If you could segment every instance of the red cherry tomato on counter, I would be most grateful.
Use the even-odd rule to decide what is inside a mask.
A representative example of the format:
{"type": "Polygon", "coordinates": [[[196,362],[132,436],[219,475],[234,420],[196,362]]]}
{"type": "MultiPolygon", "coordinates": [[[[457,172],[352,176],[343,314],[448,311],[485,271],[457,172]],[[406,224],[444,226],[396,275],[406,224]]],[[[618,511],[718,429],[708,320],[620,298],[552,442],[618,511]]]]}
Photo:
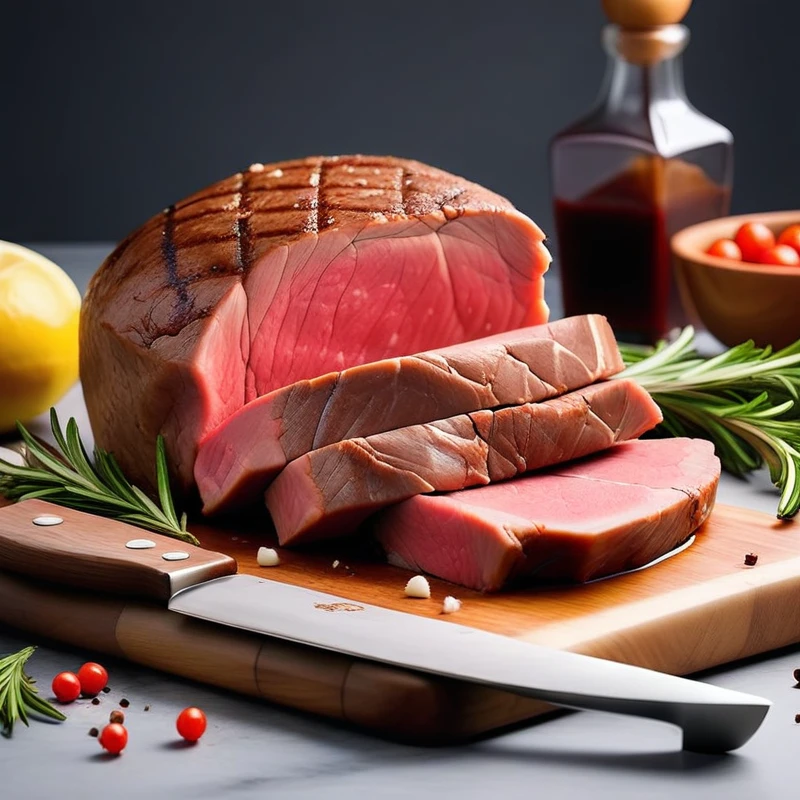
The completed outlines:
{"type": "Polygon", "coordinates": [[[186,740],[190,742],[195,742],[200,739],[207,727],[207,720],[203,711],[198,708],[190,707],[180,712],[176,722],[176,726],[179,734],[186,740]]]}
{"type": "Polygon", "coordinates": [[[760,254],[759,263],[764,264],[784,266],[800,266],[800,254],[787,244],[779,244],[765,250],[760,254]]]}
{"type": "Polygon", "coordinates": [[[101,732],[98,738],[100,745],[107,751],[112,754],[119,754],[126,747],[128,739],[128,734],[127,730],[122,724],[116,723],[112,723],[105,726],[101,732]]]}
{"type": "Polygon", "coordinates": [[[707,254],[718,257],[734,260],[742,260],[742,255],[740,247],[731,239],[718,239],[712,243],[706,251],[707,254]]]}
{"type": "Polygon", "coordinates": [[[759,262],[759,257],[762,251],[775,245],[775,237],[769,228],[761,222],[746,222],[740,226],[735,236],[735,241],[740,248],[743,260],[750,262],[759,262]]]}
{"type": "Polygon", "coordinates": [[[794,249],[800,254],[800,225],[796,224],[788,227],[782,231],[778,238],[778,244],[788,245],[794,249]]]}
{"type": "Polygon", "coordinates": [[[55,676],[52,682],[52,692],[60,703],[71,703],[80,695],[81,689],[81,685],[79,679],[74,673],[68,672],[62,672],[55,676]]]}
{"type": "Polygon", "coordinates": [[[80,683],[82,695],[93,696],[99,694],[106,686],[108,682],[108,674],[105,668],[100,664],[93,662],[87,662],[81,666],[77,674],[80,683]]]}

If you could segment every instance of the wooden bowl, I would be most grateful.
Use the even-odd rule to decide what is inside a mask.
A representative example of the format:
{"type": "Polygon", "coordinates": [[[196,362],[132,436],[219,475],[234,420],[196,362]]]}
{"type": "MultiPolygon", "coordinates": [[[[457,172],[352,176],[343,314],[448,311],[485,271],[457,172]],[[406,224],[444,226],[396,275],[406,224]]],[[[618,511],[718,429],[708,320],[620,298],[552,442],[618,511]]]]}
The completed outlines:
{"type": "Polygon", "coordinates": [[[677,280],[683,302],[689,316],[699,320],[717,338],[727,346],[734,346],[752,338],[759,346],[772,345],[776,350],[800,340],[800,267],[784,267],[733,261],[705,254],[705,249],[718,238],[733,238],[739,226],[745,221],[757,221],[765,224],[777,235],[787,226],[800,223],[800,210],[752,214],[713,219],[681,230],[671,238],[677,280]]]}

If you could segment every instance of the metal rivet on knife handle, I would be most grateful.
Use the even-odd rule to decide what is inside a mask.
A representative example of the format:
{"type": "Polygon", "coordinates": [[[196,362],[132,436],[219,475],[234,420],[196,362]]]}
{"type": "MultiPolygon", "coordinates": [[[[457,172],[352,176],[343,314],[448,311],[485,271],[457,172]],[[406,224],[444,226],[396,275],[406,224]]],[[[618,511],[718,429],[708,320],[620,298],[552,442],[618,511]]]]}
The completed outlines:
{"type": "Polygon", "coordinates": [[[32,519],[33,524],[39,526],[53,526],[62,524],[65,521],[60,517],[53,515],[41,515],[32,519]]]}
{"type": "Polygon", "coordinates": [[[132,539],[125,544],[126,548],[131,549],[148,549],[155,548],[156,544],[154,541],[147,539],[132,539]]]}
{"type": "Polygon", "coordinates": [[[162,559],[168,561],[178,561],[185,560],[189,558],[189,553],[182,551],[173,551],[162,554],[162,559]]]}

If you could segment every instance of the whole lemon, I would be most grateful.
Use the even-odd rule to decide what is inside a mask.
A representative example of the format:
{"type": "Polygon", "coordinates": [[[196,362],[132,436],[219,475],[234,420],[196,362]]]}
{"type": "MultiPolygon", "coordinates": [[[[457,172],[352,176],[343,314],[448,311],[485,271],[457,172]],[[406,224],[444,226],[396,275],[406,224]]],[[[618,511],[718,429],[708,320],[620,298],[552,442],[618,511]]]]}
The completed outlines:
{"type": "Polygon", "coordinates": [[[81,297],[74,283],[57,265],[37,253],[15,244],[0,240],[0,433],[12,430],[17,420],[24,422],[47,410],[75,383],[78,377],[78,334],[81,297]]]}

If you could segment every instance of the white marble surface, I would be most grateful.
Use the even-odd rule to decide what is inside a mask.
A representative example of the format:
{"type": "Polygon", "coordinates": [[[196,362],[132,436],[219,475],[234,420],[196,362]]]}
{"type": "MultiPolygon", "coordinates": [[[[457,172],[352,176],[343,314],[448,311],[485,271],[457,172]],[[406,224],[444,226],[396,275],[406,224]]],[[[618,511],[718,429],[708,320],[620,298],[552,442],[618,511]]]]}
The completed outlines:
{"type": "MultiPolygon", "coordinates": [[[[800,727],[793,720],[800,707],[800,690],[793,687],[792,670],[800,665],[800,648],[791,648],[699,676],[710,682],[766,697],[775,703],[761,729],[746,746],[727,756],[703,756],[680,752],[680,732],[661,723],[592,712],[573,713],[465,746],[431,749],[397,745],[303,715],[103,657],[111,674],[111,691],[97,707],[82,700],[68,707],[69,720],[62,725],[34,722],[28,730],[20,725],[11,740],[0,739],[0,798],[24,798],[346,798],[484,798],[499,795],[505,798],[727,798],[791,798],[797,796],[800,727]],[[126,716],[131,740],[122,758],[105,758],[87,730],[103,723],[114,703],[124,696],[132,702],[126,716]],[[201,705],[209,715],[209,731],[196,747],[179,745],[173,722],[179,710],[188,705],[201,705]]],[[[82,289],[109,247],[102,245],[51,245],[38,249],[66,266],[82,289]]],[[[32,658],[29,669],[45,690],[55,672],[76,668],[93,654],[45,643],[32,658]]],[[[776,497],[764,475],[748,482],[724,478],[719,495],[723,502],[773,511],[776,497]]],[[[0,627],[0,653],[11,652],[30,642],[27,636],[0,627]]],[[[76,388],[61,404],[62,413],[82,415],[80,392],[76,388]]],[[[559,313],[555,280],[551,280],[551,305],[559,313]]]]}

